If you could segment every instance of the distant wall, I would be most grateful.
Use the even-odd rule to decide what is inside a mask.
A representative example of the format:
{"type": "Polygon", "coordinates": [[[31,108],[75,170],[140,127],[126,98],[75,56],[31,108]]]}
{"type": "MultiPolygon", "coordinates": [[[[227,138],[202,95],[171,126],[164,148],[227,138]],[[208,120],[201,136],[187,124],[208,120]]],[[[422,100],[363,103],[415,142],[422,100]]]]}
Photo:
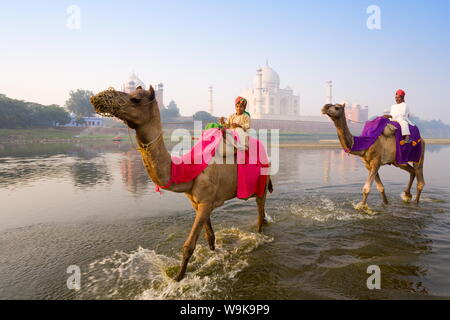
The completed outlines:
{"type": "MultiPolygon", "coordinates": [[[[334,125],[331,121],[327,122],[304,121],[284,120],[273,120],[251,119],[251,127],[254,129],[278,129],[282,132],[299,133],[329,133],[336,134],[336,129],[334,125]]],[[[185,122],[168,122],[163,124],[164,129],[167,131],[178,129],[183,129],[194,130],[194,124],[191,120],[185,122]]],[[[364,124],[353,123],[349,123],[349,127],[352,133],[356,135],[360,134],[364,124]]]]}
{"type": "MultiPolygon", "coordinates": [[[[272,120],[252,119],[251,124],[252,128],[257,129],[278,129],[282,132],[314,133],[336,133],[336,129],[334,125],[331,121],[327,122],[298,121],[290,120],[272,120]]],[[[349,127],[351,131],[355,134],[359,134],[362,130],[364,124],[349,123],[349,127]]]]}

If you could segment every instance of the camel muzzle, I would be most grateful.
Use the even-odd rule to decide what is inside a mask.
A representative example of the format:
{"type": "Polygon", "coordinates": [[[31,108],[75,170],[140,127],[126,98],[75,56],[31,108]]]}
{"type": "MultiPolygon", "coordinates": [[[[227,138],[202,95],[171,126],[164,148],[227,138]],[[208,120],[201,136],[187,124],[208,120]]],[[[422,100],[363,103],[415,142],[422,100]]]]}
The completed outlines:
{"type": "Polygon", "coordinates": [[[121,105],[124,105],[126,102],[124,98],[120,94],[120,93],[112,88],[101,92],[94,96],[90,97],[90,101],[94,108],[97,113],[103,116],[108,117],[118,117],[121,113],[121,105]]]}
{"type": "Polygon", "coordinates": [[[322,114],[327,115],[328,113],[329,108],[333,106],[330,104],[325,105],[322,109],[322,114]]]}

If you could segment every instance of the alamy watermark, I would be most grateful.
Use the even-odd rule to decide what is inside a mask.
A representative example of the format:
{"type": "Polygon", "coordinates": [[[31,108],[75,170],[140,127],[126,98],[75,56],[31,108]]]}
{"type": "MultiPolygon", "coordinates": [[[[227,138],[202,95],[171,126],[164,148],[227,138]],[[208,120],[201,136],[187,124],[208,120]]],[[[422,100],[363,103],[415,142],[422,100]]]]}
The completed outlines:
{"type": "Polygon", "coordinates": [[[371,30],[381,30],[381,10],[379,6],[375,5],[371,5],[367,8],[366,12],[369,16],[367,19],[366,24],[368,29],[371,30]]]}
{"type": "Polygon", "coordinates": [[[75,5],[71,5],[67,7],[66,12],[68,16],[66,21],[66,25],[69,30],[80,30],[81,28],[81,10],[79,6],[75,5]]]}
{"type": "Polygon", "coordinates": [[[67,268],[66,273],[70,275],[66,282],[67,287],[69,290],[73,290],[77,291],[81,289],[81,270],[79,266],[75,265],[71,265],[67,268]]]}
{"type": "Polygon", "coordinates": [[[371,274],[368,278],[366,283],[369,290],[380,290],[381,288],[381,270],[379,266],[377,265],[372,265],[367,268],[367,274],[371,274]]]}

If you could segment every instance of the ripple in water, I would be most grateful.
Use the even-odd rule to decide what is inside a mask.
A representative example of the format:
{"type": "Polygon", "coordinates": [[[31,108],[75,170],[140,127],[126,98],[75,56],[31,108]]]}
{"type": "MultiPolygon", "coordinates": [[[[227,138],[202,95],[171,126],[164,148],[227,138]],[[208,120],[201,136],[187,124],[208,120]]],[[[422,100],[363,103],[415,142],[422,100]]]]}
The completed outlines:
{"type": "Polygon", "coordinates": [[[83,299],[179,299],[212,299],[227,296],[223,289],[236,279],[236,275],[247,267],[249,254],[261,245],[273,241],[272,237],[265,235],[245,231],[235,228],[229,228],[216,232],[216,250],[212,251],[206,246],[198,244],[189,264],[186,276],[181,282],[175,282],[173,279],[179,269],[180,257],[176,258],[157,253],[153,250],[140,247],[135,251],[128,253],[117,250],[112,256],[92,262],[84,276],[89,282],[81,287],[87,288],[79,297],[83,299]]]}

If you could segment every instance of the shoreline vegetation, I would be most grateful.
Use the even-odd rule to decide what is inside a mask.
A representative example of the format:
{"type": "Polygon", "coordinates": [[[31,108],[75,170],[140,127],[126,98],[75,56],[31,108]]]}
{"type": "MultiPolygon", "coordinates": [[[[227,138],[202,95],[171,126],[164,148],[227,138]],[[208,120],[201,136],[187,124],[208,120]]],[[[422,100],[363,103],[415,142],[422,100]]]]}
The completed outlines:
{"type": "MultiPolygon", "coordinates": [[[[57,128],[34,128],[30,129],[0,129],[0,145],[13,145],[63,143],[112,143],[112,137],[121,136],[124,144],[130,143],[130,139],[127,131],[121,128],[113,129],[108,133],[102,132],[101,133],[91,132],[84,133],[79,130],[69,130],[57,128]]],[[[277,145],[281,148],[337,148],[341,147],[335,134],[325,133],[320,134],[300,133],[280,133],[280,143],[277,145]]],[[[425,138],[427,144],[442,145],[450,145],[450,138],[425,138]]],[[[164,136],[165,141],[171,144],[170,139],[170,134],[166,133],[164,136]]],[[[131,137],[135,135],[130,131],[131,137]]]]}

